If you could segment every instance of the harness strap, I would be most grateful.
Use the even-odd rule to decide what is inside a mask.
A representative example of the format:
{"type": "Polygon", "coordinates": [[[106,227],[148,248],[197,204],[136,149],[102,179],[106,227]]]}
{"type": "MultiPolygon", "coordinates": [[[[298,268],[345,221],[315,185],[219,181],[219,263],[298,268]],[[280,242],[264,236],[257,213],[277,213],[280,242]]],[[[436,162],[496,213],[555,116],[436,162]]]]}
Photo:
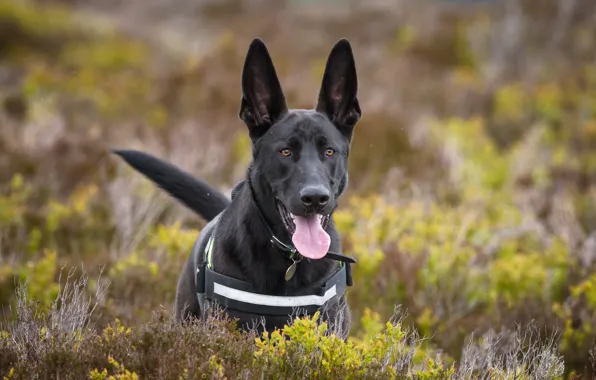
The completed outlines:
{"type": "Polygon", "coordinates": [[[205,249],[206,257],[205,257],[208,269],[212,269],[213,267],[212,258],[212,254],[215,237],[215,232],[214,230],[209,239],[205,249]]]}
{"type": "Polygon", "coordinates": [[[218,223],[221,213],[213,219],[213,225],[210,237],[204,250],[199,250],[198,239],[195,243],[195,246],[193,247],[193,251],[198,250],[196,254],[196,260],[194,264],[196,269],[195,280],[195,286],[197,293],[197,295],[205,293],[205,271],[208,264],[211,269],[212,267],[212,254],[214,241],[218,223]]]}
{"type": "Polygon", "coordinates": [[[205,294],[208,299],[215,301],[221,306],[232,309],[262,315],[280,316],[312,314],[319,310],[330,301],[344,294],[346,287],[346,274],[345,267],[337,270],[326,282],[323,286],[305,289],[288,296],[280,296],[263,294],[256,291],[249,283],[216,273],[209,268],[205,269],[205,294]]]}
{"type": "Polygon", "coordinates": [[[312,315],[330,301],[344,294],[347,287],[352,285],[350,262],[340,262],[339,268],[329,276],[323,285],[299,290],[294,292],[290,295],[281,296],[258,293],[250,283],[217,273],[213,269],[213,250],[217,226],[217,221],[203,252],[202,258],[197,264],[195,281],[197,296],[203,295],[209,300],[214,301],[224,307],[240,311],[263,315],[279,316],[298,315],[312,315]]]}

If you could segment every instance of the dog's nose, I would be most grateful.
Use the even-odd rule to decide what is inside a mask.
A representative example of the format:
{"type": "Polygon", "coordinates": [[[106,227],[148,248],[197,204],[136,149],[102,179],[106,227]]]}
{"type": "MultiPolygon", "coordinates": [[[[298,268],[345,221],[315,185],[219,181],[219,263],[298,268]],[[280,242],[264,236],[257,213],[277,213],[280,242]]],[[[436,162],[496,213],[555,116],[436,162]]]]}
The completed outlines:
{"type": "Polygon", "coordinates": [[[312,208],[316,209],[324,206],[328,203],[330,198],[328,190],[323,187],[319,186],[305,187],[300,193],[300,199],[302,204],[309,209],[312,208]]]}

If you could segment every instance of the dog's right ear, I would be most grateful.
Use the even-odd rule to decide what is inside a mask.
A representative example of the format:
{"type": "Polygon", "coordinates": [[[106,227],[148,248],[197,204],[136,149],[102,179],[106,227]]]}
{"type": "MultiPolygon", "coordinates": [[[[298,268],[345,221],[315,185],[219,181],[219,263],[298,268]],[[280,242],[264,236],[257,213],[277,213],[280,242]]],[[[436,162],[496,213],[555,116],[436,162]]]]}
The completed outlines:
{"type": "Polygon", "coordinates": [[[268,51],[263,41],[259,38],[255,38],[250,45],[245,61],[242,76],[242,93],[241,108],[239,114],[240,118],[245,122],[249,129],[249,135],[253,141],[263,135],[281,116],[287,112],[287,107],[284,95],[272,61],[268,51]]]}

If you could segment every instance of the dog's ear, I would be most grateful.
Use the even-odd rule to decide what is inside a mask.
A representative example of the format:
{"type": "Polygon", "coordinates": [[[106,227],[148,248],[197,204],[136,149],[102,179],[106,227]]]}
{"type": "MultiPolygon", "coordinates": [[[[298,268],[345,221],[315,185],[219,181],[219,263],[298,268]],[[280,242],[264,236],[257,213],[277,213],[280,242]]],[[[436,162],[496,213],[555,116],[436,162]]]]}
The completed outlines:
{"type": "Polygon", "coordinates": [[[256,37],[252,42],[249,48],[244,65],[242,76],[242,94],[241,107],[239,115],[249,128],[249,135],[253,140],[259,137],[267,131],[269,127],[275,123],[281,116],[287,112],[287,108],[285,98],[272,61],[268,51],[263,41],[256,37]]]}
{"type": "Polygon", "coordinates": [[[336,126],[347,138],[351,138],[353,129],[355,125],[361,117],[361,112],[357,96],[357,91],[358,87],[355,63],[350,43],[346,39],[342,39],[336,43],[328,58],[316,108],[317,111],[326,114],[329,118],[336,126]]]}

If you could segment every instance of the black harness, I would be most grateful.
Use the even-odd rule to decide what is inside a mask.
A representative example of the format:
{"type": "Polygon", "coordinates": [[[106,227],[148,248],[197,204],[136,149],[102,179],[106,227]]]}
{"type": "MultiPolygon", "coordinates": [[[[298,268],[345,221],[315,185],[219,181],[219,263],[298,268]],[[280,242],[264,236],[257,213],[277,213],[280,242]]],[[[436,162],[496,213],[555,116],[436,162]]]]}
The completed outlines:
{"type": "MultiPolygon", "coordinates": [[[[324,258],[340,261],[340,267],[328,276],[320,286],[306,288],[297,290],[285,295],[277,296],[265,294],[256,291],[250,283],[215,272],[212,265],[212,253],[218,220],[221,214],[214,221],[214,225],[211,235],[203,252],[198,252],[198,257],[195,282],[197,295],[199,302],[203,298],[229,309],[260,315],[282,316],[297,315],[312,315],[317,311],[322,309],[330,302],[335,301],[345,293],[347,286],[352,286],[351,269],[350,264],[357,262],[353,258],[337,253],[328,253],[324,258]]],[[[270,237],[271,244],[282,254],[293,262],[288,269],[291,277],[302,257],[292,245],[284,243],[275,236],[264,218],[257,203],[259,217],[270,237]]],[[[244,181],[237,185],[232,194],[232,200],[240,187],[244,185],[244,181]]]]}

